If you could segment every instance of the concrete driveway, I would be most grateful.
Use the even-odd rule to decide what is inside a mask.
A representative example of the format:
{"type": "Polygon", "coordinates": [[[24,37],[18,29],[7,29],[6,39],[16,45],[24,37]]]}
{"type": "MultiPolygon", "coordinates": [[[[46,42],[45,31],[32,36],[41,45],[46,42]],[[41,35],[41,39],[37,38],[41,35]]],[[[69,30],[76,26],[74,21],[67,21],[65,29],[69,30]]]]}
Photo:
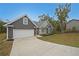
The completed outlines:
{"type": "Polygon", "coordinates": [[[65,56],[71,56],[69,55],[73,56],[71,55],[75,56],[79,56],[79,48],[71,47],[57,44],[43,41],[38,39],[35,37],[31,37],[29,38],[30,37],[26,38],[15,39],[13,45],[12,50],[10,55],[13,56],[62,56],[60,55],[65,56]]]}

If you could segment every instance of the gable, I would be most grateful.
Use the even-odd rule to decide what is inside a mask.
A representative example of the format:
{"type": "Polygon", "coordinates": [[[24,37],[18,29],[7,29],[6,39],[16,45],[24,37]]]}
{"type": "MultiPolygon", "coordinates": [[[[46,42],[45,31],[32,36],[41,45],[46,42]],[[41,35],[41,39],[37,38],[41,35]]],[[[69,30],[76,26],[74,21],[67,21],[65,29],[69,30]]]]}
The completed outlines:
{"type": "Polygon", "coordinates": [[[47,21],[43,21],[39,22],[39,27],[42,28],[46,28],[50,27],[53,28],[52,24],[50,23],[48,22],[50,21],[45,20],[47,21]]]}
{"type": "Polygon", "coordinates": [[[30,20],[28,17],[25,16],[21,18],[10,24],[8,25],[13,25],[13,28],[16,29],[34,29],[32,28],[36,27],[30,20]],[[26,18],[28,19],[28,24],[25,25],[23,22],[24,22],[23,19],[26,18]]]}
{"type": "Polygon", "coordinates": [[[47,27],[48,23],[47,21],[40,21],[39,23],[39,27],[42,28],[47,27]]]}

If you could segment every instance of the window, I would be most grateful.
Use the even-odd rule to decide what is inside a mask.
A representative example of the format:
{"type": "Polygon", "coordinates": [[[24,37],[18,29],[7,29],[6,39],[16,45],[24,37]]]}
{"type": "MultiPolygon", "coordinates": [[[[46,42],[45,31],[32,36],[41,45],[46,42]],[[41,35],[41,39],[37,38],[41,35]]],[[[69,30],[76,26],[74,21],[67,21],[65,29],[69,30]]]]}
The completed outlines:
{"type": "Polygon", "coordinates": [[[28,25],[28,19],[27,18],[23,18],[23,23],[24,25],[28,25]]]}

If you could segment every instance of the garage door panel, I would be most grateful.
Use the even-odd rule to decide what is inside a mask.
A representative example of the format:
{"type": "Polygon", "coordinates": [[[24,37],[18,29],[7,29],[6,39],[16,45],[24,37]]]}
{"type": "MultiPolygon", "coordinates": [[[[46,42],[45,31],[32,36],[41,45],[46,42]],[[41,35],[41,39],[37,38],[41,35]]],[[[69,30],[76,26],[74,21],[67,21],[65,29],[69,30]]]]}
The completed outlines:
{"type": "Polygon", "coordinates": [[[20,38],[27,37],[34,36],[34,29],[26,29],[28,30],[22,29],[13,29],[13,37],[16,38],[20,38]]]}

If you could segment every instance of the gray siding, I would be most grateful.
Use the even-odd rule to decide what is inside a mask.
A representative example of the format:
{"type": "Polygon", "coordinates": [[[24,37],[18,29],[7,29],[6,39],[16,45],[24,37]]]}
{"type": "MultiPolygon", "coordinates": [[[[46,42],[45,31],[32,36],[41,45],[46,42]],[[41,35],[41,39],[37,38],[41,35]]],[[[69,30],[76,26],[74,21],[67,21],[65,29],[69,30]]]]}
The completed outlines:
{"type": "Polygon", "coordinates": [[[34,28],[34,35],[38,35],[39,33],[39,28],[34,28]]]}
{"type": "Polygon", "coordinates": [[[68,30],[72,30],[73,27],[77,28],[75,29],[79,31],[79,21],[74,20],[72,21],[68,23],[67,22],[66,29],[68,30]]]}
{"type": "Polygon", "coordinates": [[[39,30],[39,34],[47,34],[47,29],[45,28],[40,28],[39,30]]]}
{"type": "Polygon", "coordinates": [[[53,30],[53,27],[51,23],[47,20],[43,21],[39,21],[39,34],[51,34],[53,30]]]}
{"type": "Polygon", "coordinates": [[[12,27],[8,27],[8,39],[12,39],[13,37],[13,28],[12,27]]]}
{"type": "MultiPolygon", "coordinates": [[[[29,18],[28,19],[28,24],[26,25],[23,24],[23,18],[27,16],[25,16],[21,18],[10,24],[7,25],[13,25],[13,27],[8,27],[8,39],[13,39],[13,29],[34,29],[36,26],[31,22],[29,18]]],[[[35,34],[36,34],[36,33],[35,32],[35,34]]]]}
{"type": "Polygon", "coordinates": [[[23,18],[22,18],[20,19],[19,19],[16,21],[10,24],[11,25],[15,26],[14,27],[14,29],[34,29],[35,25],[28,19],[28,25],[24,25],[23,22],[23,18]]]}
{"type": "Polygon", "coordinates": [[[51,34],[53,30],[53,26],[50,24],[48,24],[50,25],[43,28],[39,28],[39,34],[51,34]],[[50,26],[50,27],[49,28],[49,26],[50,26]]]}

